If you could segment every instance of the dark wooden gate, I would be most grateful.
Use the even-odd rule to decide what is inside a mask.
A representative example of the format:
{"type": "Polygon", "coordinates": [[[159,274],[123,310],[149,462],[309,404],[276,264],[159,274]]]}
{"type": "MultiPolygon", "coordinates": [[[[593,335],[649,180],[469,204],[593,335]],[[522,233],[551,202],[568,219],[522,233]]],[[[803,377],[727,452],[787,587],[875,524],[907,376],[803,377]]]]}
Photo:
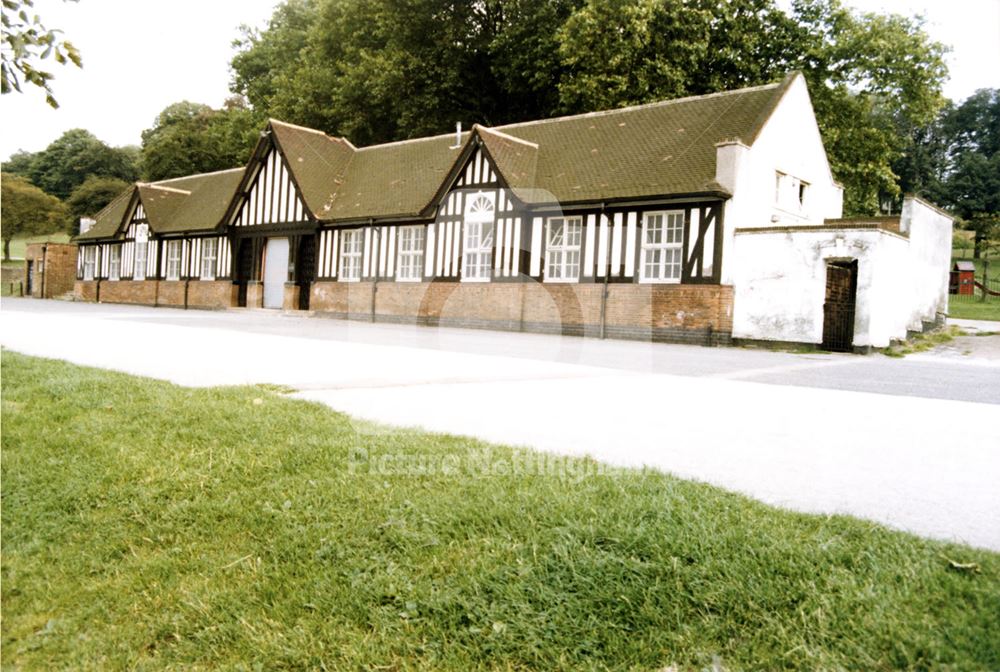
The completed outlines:
{"type": "Polygon", "coordinates": [[[848,262],[832,262],[827,265],[826,294],[824,306],[823,340],[822,348],[833,351],[848,352],[852,350],[853,344],[857,283],[858,261],[848,262]]]}
{"type": "Polygon", "coordinates": [[[299,288],[299,310],[308,310],[311,286],[315,278],[316,262],[316,236],[311,234],[301,236],[298,248],[295,267],[297,276],[296,281],[299,288]]]}
{"type": "Polygon", "coordinates": [[[253,239],[247,238],[239,239],[236,266],[236,275],[238,286],[238,294],[237,305],[240,307],[247,307],[247,290],[249,281],[253,279],[254,243],[253,239]]]}

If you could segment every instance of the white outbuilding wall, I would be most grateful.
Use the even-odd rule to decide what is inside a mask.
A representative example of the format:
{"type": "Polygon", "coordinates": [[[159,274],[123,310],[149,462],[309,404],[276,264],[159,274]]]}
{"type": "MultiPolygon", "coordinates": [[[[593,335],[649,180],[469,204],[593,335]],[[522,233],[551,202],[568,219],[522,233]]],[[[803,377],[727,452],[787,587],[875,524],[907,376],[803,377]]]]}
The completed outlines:
{"type": "Polygon", "coordinates": [[[827,264],[833,261],[859,261],[853,344],[857,347],[887,347],[893,340],[904,339],[908,330],[921,330],[923,322],[936,321],[946,310],[952,223],[951,217],[917,199],[907,197],[899,223],[899,233],[872,225],[842,224],[761,229],[746,228],[735,232],[733,252],[734,298],[734,338],[818,344],[822,343],[827,264]]]}
{"type": "Polygon", "coordinates": [[[727,285],[733,281],[733,266],[726,250],[732,250],[734,229],[788,225],[821,224],[825,219],[841,217],[842,211],[843,188],[834,181],[811,103],[805,79],[800,74],[795,76],[773,113],[765,123],[756,139],[737,139],[717,145],[716,181],[733,195],[726,205],[722,282],[727,285]]]}

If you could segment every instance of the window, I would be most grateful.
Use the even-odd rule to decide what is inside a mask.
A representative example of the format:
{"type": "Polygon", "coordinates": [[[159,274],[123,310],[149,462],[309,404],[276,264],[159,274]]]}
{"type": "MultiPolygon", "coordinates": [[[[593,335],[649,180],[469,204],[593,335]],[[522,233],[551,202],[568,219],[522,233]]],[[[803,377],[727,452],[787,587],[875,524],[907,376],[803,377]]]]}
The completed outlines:
{"type": "Polygon", "coordinates": [[[645,214],[642,236],[642,259],[640,280],[646,282],[679,282],[681,276],[682,254],[682,241],[684,221],[684,214],[681,210],[670,212],[654,212],[645,214]]]}
{"type": "Polygon", "coordinates": [[[109,255],[108,274],[109,280],[116,281],[120,279],[121,261],[121,246],[116,244],[109,247],[109,255]]]}
{"type": "Polygon", "coordinates": [[[96,268],[97,246],[93,245],[84,247],[84,255],[83,278],[84,280],[89,281],[94,280],[96,268]]]}
{"type": "Polygon", "coordinates": [[[494,226],[492,222],[467,222],[465,224],[465,229],[462,276],[464,280],[477,281],[489,281],[492,263],[493,235],[494,226]]]}
{"type": "Polygon", "coordinates": [[[809,183],[776,170],[776,181],[775,202],[778,207],[788,211],[796,212],[804,209],[808,191],[809,183]]]}
{"type": "Polygon", "coordinates": [[[582,217],[558,217],[547,220],[546,253],[546,263],[545,274],[546,280],[575,282],[579,279],[580,263],[580,254],[582,234],[582,217]]]}
{"type": "Polygon", "coordinates": [[[422,276],[424,252],[424,226],[405,226],[398,229],[398,245],[397,280],[404,281],[419,281],[422,276]]]}
{"type": "Polygon", "coordinates": [[[340,280],[345,281],[359,281],[361,276],[363,243],[362,229],[344,230],[341,235],[340,270],[340,280]]]}
{"type": "Polygon", "coordinates": [[[135,234],[135,251],[134,272],[133,276],[135,280],[144,280],[146,275],[147,262],[148,232],[148,224],[137,224],[135,234]]]}
{"type": "Polygon", "coordinates": [[[201,271],[200,280],[215,280],[216,265],[218,249],[218,239],[213,238],[203,239],[202,248],[201,271]]]}
{"type": "Polygon", "coordinates": [[[166,280],[179,280],[181,267],[181,240],[172,240],[167,242],[166,269],[166,280]]]}
{"type": "Polygon", "coordinates": [[[147,247],[148,243],[145,241],[139,242],[138,239],[135,245],[135,257],[134,280],[144,280],[145,278],[147,261],[147,247]]]}
{"type": "Polygon", "coordinates": [[[486,281],[490,280],[493,257],[495,192],[480,192],[467,195],[464,218],[463,262],[462,279],[469,281],[486,281]]]}

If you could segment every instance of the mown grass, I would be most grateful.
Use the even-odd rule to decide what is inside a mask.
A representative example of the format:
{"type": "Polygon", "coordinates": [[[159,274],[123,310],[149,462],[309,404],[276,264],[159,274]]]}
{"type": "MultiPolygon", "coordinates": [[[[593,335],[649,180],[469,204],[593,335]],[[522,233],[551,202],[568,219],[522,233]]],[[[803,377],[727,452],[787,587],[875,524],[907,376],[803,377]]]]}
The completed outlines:
{"type": "Polygon", "coordinates": [[[371,428],[320,406],[289,399],[265,387],[193,389],[4,352],[3,356],[2,517],[3,667],[31,669],[435,669],[694,670],[720,663],[725,670],[840,669],[997,669],[1000,665],[1000,555],[921,539],[848,517],[802,515],[778,510],[714,488],[648,471],[594,473],[594,463],[572,461],[565,477],[517,472],[513,450],[455,437],[371,428]],[[400,465],[402,459],[454,467],[421,475],[380,474],[372,465],[400,465]],[[488,450],[493,475],[484,475],[465,458],[488,450]],[[362,450],[369,460],[352,468],[362,450]]]}
{"type": "Polygon", "coordinates": [[[48,242],[65,243],[70,241],[70,235],[62,232],[57,232],[53,233],[38,235],[19,235],[12,238],[10,246],[10,254],[11,260],[23,260],[26,250],[27,245],[36,242],[48,242]]]}
{"type": "Polygon", "coordinates": [[[989,297],[988,301],[982,302],[978,296],[974,299],[955,300],[954,296],[950,298],[948,308],[948,316],[953,318],[995,321],[1000,321],[1000,297],[989,297]]]}

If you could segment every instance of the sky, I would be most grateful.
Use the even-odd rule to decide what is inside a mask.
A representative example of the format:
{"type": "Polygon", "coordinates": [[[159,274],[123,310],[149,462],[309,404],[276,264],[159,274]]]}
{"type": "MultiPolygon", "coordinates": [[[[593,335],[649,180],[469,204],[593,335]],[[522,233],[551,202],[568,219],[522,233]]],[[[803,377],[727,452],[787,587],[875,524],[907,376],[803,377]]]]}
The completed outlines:
{"type": "MultiPolygon", "coordinates": [[[[30,85],[25,93],[0,96],[0,155],[4,160],[19,149],[38,152],[70,128],[85,128],[113,147],[140,143],[141,130],[151,127],[157,114],[169,104],[185,100],[219,107],[229,94],[229,64],[240,24],[265,26],[278,0],[82,0],[73,3],[60,0],[35,0],[35,10],[48,28],[60,28],[82,53],[84,69],[50,64],[56,78],[52,84],[60,109],[49,109],[41,92],[30,85]]],[[[945,96],[960,101],[981,87],[1000,88],[1000,0],[847,0],[848,4],[866,11],[925,15],[930,36],[954,48],[947,58],[952,79],[945,86],[945,96]]],[[[779,6],[788,7],[792,0],[778,0],[779,6]]]]}

